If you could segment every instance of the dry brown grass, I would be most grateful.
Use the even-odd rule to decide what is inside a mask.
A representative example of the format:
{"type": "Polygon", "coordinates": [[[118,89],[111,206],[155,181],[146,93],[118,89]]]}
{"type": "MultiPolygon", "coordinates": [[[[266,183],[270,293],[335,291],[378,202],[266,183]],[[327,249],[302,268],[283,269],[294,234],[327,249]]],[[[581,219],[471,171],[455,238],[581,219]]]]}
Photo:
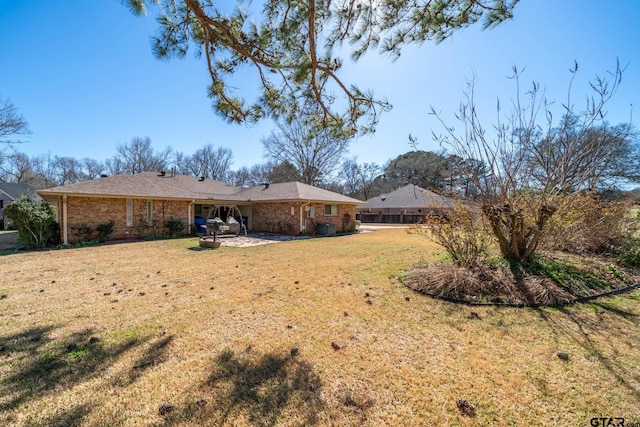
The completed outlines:
{"type": "Polygon", "coordinates": [[[640,325],[639,292],[567,309],[517,309],[459,306],[420,296],[399,283],[396,276],[418,262],[431,260],[439,250],[426,239],[394,228],[344,237],[294,241],[256,247],[199,250],[196,239],[136,243],[56,251],[13,254],[0,257],[0,425],[147,425],[426,425],[587,425],[593,416],[625,417],[627,422],[640,420],[640,325]],[[475,417],[463,415],[458,408],[458,398],[476,406],[475,417]],[[559,350],[570,355],[568,362],[557,357],[559,350]]]}
{"type": "Polygon", "coordinates": [[[624,291],[640,282],[640,274],[636,268],[619,266],[616,259],[599,256],[576,255],[557,252],[548,252],[543,256],[536,256],[527,263],[516,263],[510,264],[501,258],[477,260],[472,263],[463,264],[447,261],[418,265],[406,272],[402,280],[409,287],[424,294],[450,301],[467,302],[472,304],[489,303],[523,306],[555,306],[566,305],[592,298],[618,290],[624,291]]]}

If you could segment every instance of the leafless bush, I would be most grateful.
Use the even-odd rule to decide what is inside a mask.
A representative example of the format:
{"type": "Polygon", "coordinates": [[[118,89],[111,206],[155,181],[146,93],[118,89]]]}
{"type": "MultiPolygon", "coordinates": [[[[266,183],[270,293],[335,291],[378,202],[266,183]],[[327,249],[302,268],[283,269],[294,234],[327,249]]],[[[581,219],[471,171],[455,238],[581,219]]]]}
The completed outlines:
{"type": "Polygon", "coordinates": [[[486,253],[491,244],[492,240],[482,216],[480,212],[458,201],[450,210],[445,211],[445,215],[428,215],[422,224],[417,224],[410,228],[410,232],[427,236],[445,248],[451,259],[459,265],[474,265],[482,255],[486,253]]]}
{"type": "Polygon", "coordinates": [[[624,69],[617,62],[615,71],[610,73],[610,80],[596,76],[590,83],[592,95],[587,97],[586,108],[580,111],[574,109],[571,86],[578,70],[577,62],[571,70],[571,79],[559,123],[555,123],[552,105],[544,96],[539,84],[534,82],[531,89],[523,93],[520,86],[521,71],[514,66],[512,78],[516,85],[516,92],[510,111],[503,111],[499,101],[496,107],[497,118],[490,132],[479,115],[474,96],[474,81],[469,81],[469,88],[455,117],[462,125],[457,128],[446,124],[441,114],[432,108],[432,113],[443,125],[444,133],[434,137],[445,147],[471,165],[467,179],[478,191],[477,199],[504,258],[521,262],[529,260],[535,255],[541,243],[550,235],[549,224],[558,210],[558,201],[584,190],[602,184],[619,181],[635,176],[634,167],[628,167],[637,154],[633,146],[635,135],[629,123],[610,128],[604,120],[604,108],[619,88],[624,69]]]}
{"type": "Polygon", "coordinates": [[[549,224],[549,231],[543,244],[547,248],[581,254],[586,253],[599,254],[613,251],[623,246],[633,235],[637,229],[638,221],[629,214],[630,203],[626,201],[609,201],[603,200],[593,193],[589,192],[585,194],[574,194],[569,197],[565,197],[558,206],[558,211],[549,224]]]}

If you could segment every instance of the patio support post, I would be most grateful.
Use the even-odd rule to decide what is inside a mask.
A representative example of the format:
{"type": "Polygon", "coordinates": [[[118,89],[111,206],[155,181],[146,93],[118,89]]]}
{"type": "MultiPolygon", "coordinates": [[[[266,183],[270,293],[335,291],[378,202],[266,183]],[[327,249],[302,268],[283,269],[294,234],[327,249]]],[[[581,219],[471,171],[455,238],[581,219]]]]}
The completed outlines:
{"type": "MultiPolygon", "coordinates": [[[[194,220],[192,213],[192,206],[195,206],[195,200],[193,200],[189,203],[188,208],[188,234],[190,235],[192,231],[192,220],[194,220]]],[[[198,230],[196,230],[196,232],[197,234],[198,230]]]]}
{"type": "Polygon", "coordinates": [[[68,244],[68,211],[67,194],[63,194],[63,210],[62,214],[63,230],[63,244],[66,245],[68,244]]]}

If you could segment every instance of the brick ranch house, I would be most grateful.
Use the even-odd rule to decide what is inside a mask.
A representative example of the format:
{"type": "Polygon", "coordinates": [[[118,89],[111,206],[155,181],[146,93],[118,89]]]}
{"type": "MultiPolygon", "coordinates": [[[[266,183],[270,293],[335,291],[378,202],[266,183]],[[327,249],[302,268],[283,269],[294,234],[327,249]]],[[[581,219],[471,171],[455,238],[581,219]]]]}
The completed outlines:
{"type": "Polygon", "coordinates": [[[185,226],[184,233],[192,232],[196,216],[207,218],[210,209],[217,205],[236,205],[245,219],[248,232],[270,232],[294,235],[315,233],[317,223],[328,222],[335,224],[337,233],[355,229],[356,206],[364,202],[340,194],[298,182],[268,184],[247,188],[234,187],[215,180],[160,172],[145,172],[136,175],[122,174],[38,191],[39,195],[49,203],[57,207],[57,219],[60,226],[61,242],[66,244],[80,240],[73,232],[85,224],[94,229],[97,225],[113,221],[114,227],[109,239],[138,238],[153,234],[171,219],[180,219],[185,226]]]}
{"type": "Polygon", "coordinates": [[[408,184],[400,188],[387,194],[383,194],[369,199],[362,205],[357,207],[357,218],[363,222],[372,223],[398,223],[403,224],[416,223],[422,221],[426,215],[441,215],[445,213],[453,207],[455,202],[451,198],[442,196],[413,184],[408,184]]]}

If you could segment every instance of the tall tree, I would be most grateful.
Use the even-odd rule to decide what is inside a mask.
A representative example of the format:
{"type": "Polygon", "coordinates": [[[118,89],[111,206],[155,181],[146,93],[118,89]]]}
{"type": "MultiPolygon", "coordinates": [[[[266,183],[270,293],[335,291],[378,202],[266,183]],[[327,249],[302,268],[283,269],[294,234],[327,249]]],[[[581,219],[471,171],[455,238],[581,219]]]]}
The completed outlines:
{"type": "Polygon", "coordinates": [[[250,169],[246,166],[242,166],[237,170],[231,171],[227,174],[225,182],[231,185],[239,187],[247,187],[251,186],[251,174],[250,169]]]}
{"type": "Polygon", "coordinates": [[[290,162],[285,161],[280,163],[270,163],[266,165],[271,169],[268,172],[268,182],[275,183],[281,183],[286,182],[299,181],[303,180],[300,174],[298,169],[290,162]]]}
{"type": "Polygon", "coordinates": [[[459,191],[462,183],[461,169],[467,164],[459,156],[442,153],[436,153],[429,151],[416,150],[400,155],[388,163],[384,169],[384,184],[383,191],[391,191],[410,183],[414,184],[426,189],[444,192],[452,192],[459,191]]]}
{"type": "Polygon", "coordinates": [[[482,20],[486,29],[511,18],[517,0],[412,0],[378,1],[346,0],[332,1],[300,0],[282,1],[268,0],[254,6],[249,2],[215,2],[211,0],[124,0],[134,14],[143,15],[151,4],[158,4],[160,30],[153,42],[153,53],[160,59],[185,57],[191,44],[204,59],[212,81],[208,89],[216,112],[231,123],[253,122],[267,116],[291,122],[300,115],[299,105],[310,106],[321,113],[320,127],[341,128],[343,132],[372,132],[382,111],[389,109],[389,105],[366,91],[343,81],[339,75],[343,60],[334,54],[334,50],[350,53],[354,60],[370,50],[378,50],[397,59],[405,45],[422,43],[429,40],[442,41],[458,30],[482,20]],[[248,102],[238,95],[232,80],[241,67],[248,67],[255,72],[256,79],[262,87],[262,92],[255,100],[248,102]]]}
{"type": "Polygon", "coordinates": [[[266,138],[262,140],[266,155],[269,159],[281,164],[291,164],[296,168],[303,183],[317,185],[332,174],[340,164],[343,155],[349,144],[349,139],[340,132],[336,132],[330,128],[318,129],[311,125],[307,119],[299,118],[289,123],[277,123],[278,131],[274,131],[266,138]]]}
{"type": "Polygon", "coordinates": [[[340,180],[342,184],[344,192],[349,196],[366,200],[374,196],[374,189],[378,183],[378,179],[383,171],[382,167],[375,163],[365,163],[359,164],[356,157],[343,162],[340,174],[340,180]]]}
{"type": "Polygon", "coordinates": [[[18,113],[17,108],[9,101],[0,99],[0,143],[14,143],[22,141],[11,138],[15,136],[24,136],[30,134],[31,132],[27,123],[23,116],[18,113]]]}
{"type": "Polygon", "coordinates": [[[171,158],[172,150],[168,147],[161,151],[157,152],[153,149],[150,137],[133,137],[129,143],[119,144],[116,148],[117,155],[105,163],[107,168],[112,174],[118,174],[125,173],[134,174],[149,171],[158,171],[167,169],[171,158]]]}
{"type": "Polygon", "coordinates": [[[83,169],[82,161],[72,157],[62,156],[55,155],[53,158],[50,165],[56,185],[66,185],[83,181],[86,179],[83,169]]]}
{"type": "Polygon", "coordinates": [[[552,185],[562,185],[569,188],[585,185],[591,189],[607,190],[624,183],[640,183],[640,148],[638,144],[638,135],[629,122],[613,126],[605,122],[582,131],[579,117],[572,115],[566,117],[559,127],[552,129],[547,136],[535,144],[531,151],[530,166],[537,181],[542,182],[550,175],[558,178],[552,185]]]}
{"type": "Polygon", "coordinates": [[[186,156],[181,153],[177,153],[175,157],[175,163],[180,173],[191,175],[202,176],[215,180],[224,181],[230,170],[233,155],[230,149],[222,147],[214,148],[213,144],[208,144],[199,149],[191,156],[186,156]]]}
{"type": "Polygon", "coordinates": [[[101,162],[94,159],[88,158],[84,158],[81,160],[84,178],[88,180],[98,179],[103,174],[105,169],[105,165],[101,162]]]}
{"type": "Polygon", "coordinates": [[[24,153],[15,151],[5,157],[3,162],[0,165],[5,182],[34,184],[42,178],[39,172],[39,159],[35,157],[31,157],[24,153]]]}
{"type": "Polygon", "coordinates": [[[118,156],[114,156],[105,160],[105,170],[108,175],[117,175],[121,174],[126,173],[124,163],[122,159],[118,156]]]}
{"type": "Polygon", "coordinates": [[[247,186],[256,186],[266,182],[272,182],[269,177],[269,173],[270,174],[275,165],[272,162],[268,163],[262,163],[253,165],[249,170],[249,175],[246,181],[247,186]]]}

